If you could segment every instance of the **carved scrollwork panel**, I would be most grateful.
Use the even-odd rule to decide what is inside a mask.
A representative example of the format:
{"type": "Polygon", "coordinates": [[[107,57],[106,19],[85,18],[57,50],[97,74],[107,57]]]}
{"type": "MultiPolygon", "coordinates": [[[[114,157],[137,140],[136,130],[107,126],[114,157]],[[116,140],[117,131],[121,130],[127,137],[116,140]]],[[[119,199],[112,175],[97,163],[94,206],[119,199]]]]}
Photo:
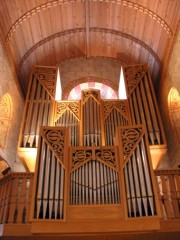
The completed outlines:
{"type": "Polygon", "coordinates": [[[148,69],[146,65],[138,65],[134,66],[128,66],[124,68],[125,79],[127,88],[127,93],[128,97],[130,96],[136,87],[142,79],[143,77],[146,73],[148,69]]]}
{"type": "Polygon", "coordinates": [[[86,90],[82,91],[82,102],[85,103],[88,99],[90,97],[95,98],[93,99],[99,103],[100,101],[100,91],[99,90],[89,89],[91,90],[86,90]]]}
{"type": "Polygon", "coordinates": [[[87,150],[81,149],[83,150],[79,149],[81,150],[74,150],[72,154],[72,169],[76,167],[78,167],[85,163],[86,162],[92,159],[92,150],[87,150]]]}
{"type": "Polygon", "coordinates": [[[54,129],[54,130],[43,127],[41,130],[41,134],[44,139],[45,139],[49,146],[52,150],[58,159],[60,159],[61,162],[63,162],[64,156],[65,138],[65,130],[59,129],[54,129]]]}
{"type": "Polygon", "coordinates": [[[103,161],[103,162],[111,167],[116,168],[115,153],[116,152],[112,149],[103,149],[99,150],[96,150],[96,154],[95,152],[96,159],[103,161]]]}
{"type": "Polygon", "coordinates": [[[34,71],[35,72],[33,72],[36,77],[41,83],[53,99],[55,98],[55,94],[56,80],[56,75],[57,71],[56,68],[50,68],[36,67],[34,71]]]}
{"type": "Polygon", "coordinates": [[[60,115],[61,117],[62,115],[66,110],[70,110],[75,116],[79,121],[80,119],[80,110],[79,101],[74,101],[72,102],[58,102],[56,103],[55,118],[55,122],[58,118],[59,120],[60,115]]]}
{"type": "Polygon", "coordinates": [[[104,115],[104,119],[106,119],[106,118],[109,114],[114,108],[126,119],[129,120],[128,115],[128,102],[125,100],[115,100],[113,101],[103,101],[104,115]]]}
{"type": "Polygon", "coordinates": [[[140,127],[136,128],[121,128],[121,132],[122,144],[123,150],[124,162],[128,161],[134,150],[137,146],[137,145],[142,138],[144,134],[144,132],[142,128],[140,127]]]}

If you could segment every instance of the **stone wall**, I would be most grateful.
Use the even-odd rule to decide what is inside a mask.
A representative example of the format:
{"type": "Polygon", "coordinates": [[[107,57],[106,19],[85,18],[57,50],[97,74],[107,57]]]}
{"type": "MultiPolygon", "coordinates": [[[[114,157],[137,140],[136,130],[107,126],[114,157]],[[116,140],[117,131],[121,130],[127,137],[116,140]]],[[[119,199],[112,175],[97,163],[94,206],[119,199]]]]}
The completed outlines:
{"type": "Polygon", "coordinates": [[[60,71],[62,82],[62,89],[66,88],[67,85],[74,80],[80,79],[88,76],[94,76],[113,81],[114,83],[119,84],[120,70],[121,66],[120,63],[114,61],[103,59],[93,59],[95,58],[87,59],[83,59],[85,58],[77,60],[72,60],[66,63],[61,64],[60,67],[60,71]]]}
{"type": "Polygon", "coordinates": [[[162,79],[159,91],[159,100],[161,113],[167,141],[168,146],[168,150],[170,163],[170,167],[177,167],[180,163],[180,31],[178,32],[175,43],[169,64],[166,76],[162,79]]]}
{"type": "Polygon", "coordinates": [[[16,84],[17,80],[15,75],[15,71],[14,71],[7,54],[1,39],[0,37],[0,136],[1,134],[0,141],[0,158],[5,160],[10,166],[13,171],[23,171],[24,168],[17,156],[17,148],[21,121],[24,103],[23,98],[19,92],[16,84]]]}

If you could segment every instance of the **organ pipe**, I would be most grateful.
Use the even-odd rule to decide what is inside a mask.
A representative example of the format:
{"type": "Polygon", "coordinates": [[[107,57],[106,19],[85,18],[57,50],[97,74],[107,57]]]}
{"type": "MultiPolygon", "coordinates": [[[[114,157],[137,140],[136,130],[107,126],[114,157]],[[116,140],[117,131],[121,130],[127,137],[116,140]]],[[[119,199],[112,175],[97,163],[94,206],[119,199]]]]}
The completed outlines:
{"type": "Polygon", "coordinates": [[[71,181],[70,194],[70,201],[71,205],[103,204],[117,204],[120,202],[120,198],[118,188],[119,188],[118,179],[118,173],[114,170],[97,160],[93,160],[86,163],[80,167],[75,170],[71,172],[70,177],[71,181]]]}
{"type": "MultiPolygon", "coordinates": [[[[100,122],[101,116],[101,110],[100,104],[98,100],[94,98],[93,93],[97,91],[92,90],[94,91],[90,92],[92,91],[87,92],[89,93],[88,99],[87,97],[82,105],[83,123],[83,145],[86,146],[90,146],[94,145],[98,146],[101,145],[101,126],[100,122]]],[[[84,96],[86,93],[85,91],[84,96]]]]}
{"type": "Polygon", "coordinates": [[[159,145],[165,143],[164,134],[164,133],[161,126],[162,125],[159,116],[157,108],[157,103],[156,103],[154,94],[152,88],[152,84],[149,79],[149,75],[147,71],[142,79],[137,84],[133,92],[131,93],[130,94],[128,99],[130,108],[131,116],[133,124],[145,124],[147,131],[150,145],[159,145]]]}
{"type": "MultiPolygon", "coordinates": [[[[65,173],[65,169],[64,165],[60,162],[56,152],[52,147],[51,140],[53,145],[54,140],[58,135],[57,131],[51,132],[49,130],[49,137],[43,137],[41,132],[40,147],[38,157],[38,168],[35,198],[35,213],[34,217],[37,219],[47,219],[45,218],[54,219],[64,219],[64,195],[65,173]]],[[[45,130],[45,134],[48,132],[48,130],[45,130]]]]}
{"type": "MultiPolygon", "coordinates": [[[[159,145],[163,143],[163,136],[160,122],[151,84],[149,80],[149,76],[146,72],[141,79],[136,82],[131,89],[130,85],[128,99],[126,100],[101,100],[99,90],[87,90],[83,91],[81,101],[65,101],[57,102],[54,108],[54,100],[47,88],[37,76],[33,75],[28,94],[22,135],[22,145],[25,147],[37,147],[40,139],[37,167],[34,218],[39,219],[64,219],[65,213],[65,195],[72,207],[77,205],[120,204],[122,201],[120,184],[124,176],[124,178],[128,217],[132,217],[153,216],[157,214],[154,190],[151,174],[149,152],[149,145],[159,145]],[[54,120],[54,133],[49,137],[51,141],[59,134],[57,129],[68,128],[69,132],[70,148],[67,142],[56,140],[55,145],[58,149],[54,149],[48,139],[46,134],[49,130],[46,129],[44,134],[39,135],[40,127],[50,125],[52,117],[54,120]],[[140,136],[133,144],[127,145],[123,142],[127,135],[122,135],[120,129],[132,129],[131,136],[127,142],[132,140],[138,131],[140,136]],[[56,154],[60,151],[68,153],[68,157],[64,161],[56,154]],[[102,150],[102,143],[108,146],[108,150],[102,150]],[[119,148],[119,155],[114,153],[117,148],[119,148]],[[149,144],[145,137],[146,131],[147,131],[149,144]],[[127,156],[125,152],[129,147],[130,150],[127,156]],[[63,145],[59,146],[60,141],[63,145]],[[81,142],[83,146],[79,146],[81,142]],[[141,127],[141,124],[146,127],[141,127]]],[[[130,82],[127,75],[125,80],[127,87],[130,82]]]]}
{"type": "Polygon", "coordinates": [[[32,79],[29,89],[30,89],[29,93],[29,97],[27,98],[26,109],[24,117],[24,123],[22,135],[23,141],[23,147],[37,147],[38,145],[39,133],[40,126],[45,125],[50,125],[51,123],[52,114],[53,106],[53,99],[36,77],[34,76],[32,79]]]}
{"type": "MultiPolygon", "coordinates": [[[[125,162],[124,169],[124,177],[126,189],[126,196],[128,209],[128,213],[129,217],[146,216],[153,216],[156,214],[156,210],[154,202],[155,202],[155,196],[154,191],[152,185],[152,181],[150,172],[149,159],[149,155],[147,152],[147,142],[144,137],[144,133],[137,141],[137,137],[138,131],[140,135],[141,129],[140,131],[135,128],[130,129],[134,134],[136,140],[132,141],[132,137],[128,138],[128,135],[123,131],[123,135],[122,135],[124,147],[130,144],[131,148],[134,143],[133,151],[130,155],[128,161],[125,162]]],[[[124,151],[129,151],[127,147],[124,151]]]]}

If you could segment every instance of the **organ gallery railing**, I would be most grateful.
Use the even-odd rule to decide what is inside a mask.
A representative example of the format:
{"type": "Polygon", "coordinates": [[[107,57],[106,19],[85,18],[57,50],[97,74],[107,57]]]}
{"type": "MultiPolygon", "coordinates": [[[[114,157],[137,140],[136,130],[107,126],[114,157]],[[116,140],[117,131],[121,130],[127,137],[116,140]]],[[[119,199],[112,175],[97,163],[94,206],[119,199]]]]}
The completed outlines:
{"type": "Polygon", "coordinates": [[[180,169],[164,169],[160,170],[155,170],[155,175],[157,180],[158,190],[158,196],[161,210],[162,218],[165,219],[171,219],[180,218],[180,169]]]}
{"type": "Polygon", "coordinates": [[[32,173],[11,173],[1,179],[0,182],[0,224],[6,223],[29,223],[30,221],[30,212],[32,193],[32,189],[34,174],[32,173]]]}
{"type": "MultiPolygon", "coordinates": [[[[7,224],[30,223],[30,214],[32,199],[32,187],[34,178],[34,174],[30,173],[9,173],[0,180],[0,224],[7,224]]],[[[154,171],[155,179],[155,183],[157,184],[159,207],[160,205],[162,220],[167,220],[180,219],[180,212],[179,208],[180,204],[180,169],[163,169],[154,171]]],[[[68,196],[71,200],[71,193],[69,190],[68,196]]],[[[139,213],[135,215],[139,217],[139,213]]],[[[109,188],[107,185],[107,192],[109,188]]],[[[130,199],[131,202],[135,200],[130,199]]],[[[117,202],[119,201],[117,196],[117,202]]],[[[136,191],[137,186],[134,190],[136,191]]],[[[132,172],[134,171],[132,168],[132,172]]],[[[117,195],[118,197],[118,190],[117,195]]],[[[68,207],[68,205],[65,206],[68,207]]]]}

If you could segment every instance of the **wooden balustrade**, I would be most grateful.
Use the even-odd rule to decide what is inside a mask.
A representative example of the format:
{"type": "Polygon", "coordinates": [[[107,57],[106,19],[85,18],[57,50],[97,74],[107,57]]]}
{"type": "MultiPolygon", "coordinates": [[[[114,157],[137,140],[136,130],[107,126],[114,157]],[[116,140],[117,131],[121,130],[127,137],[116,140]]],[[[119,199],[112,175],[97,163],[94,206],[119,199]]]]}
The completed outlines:
{"type": "MultiPolygon", "coordinates": [[[[31,201],[32,189],[34,174],[32,173],[11,173],[4,177],[0,181],[0,224],[9,223],[14,223],[12,224],[21,223],[30,223],[30,213],[31,201]]],[[[159,203],[163,220],[178,219],[180,218],[180,169],[165,169],[163,170],[155,170],[154,173],[157,181],[158,191],[158,195],[159,203]]]]}
{"type": "Polygon", "coordinates": [[[158,190],[160,207],[161,209],[162,218],[167,219],[175,219],[180,218],[180,169],[166,169],[162,170],[155,170],[155,175],[157,179],[158,190]]]}
{"type": "Polygon", "coordinates": [[[29,223],[30,221],[30,212],[31,198],[33,179],[34,174],[32,173],[11,173],[6,176],[0,180],[0,224],[7,223],[29,223]]]}

